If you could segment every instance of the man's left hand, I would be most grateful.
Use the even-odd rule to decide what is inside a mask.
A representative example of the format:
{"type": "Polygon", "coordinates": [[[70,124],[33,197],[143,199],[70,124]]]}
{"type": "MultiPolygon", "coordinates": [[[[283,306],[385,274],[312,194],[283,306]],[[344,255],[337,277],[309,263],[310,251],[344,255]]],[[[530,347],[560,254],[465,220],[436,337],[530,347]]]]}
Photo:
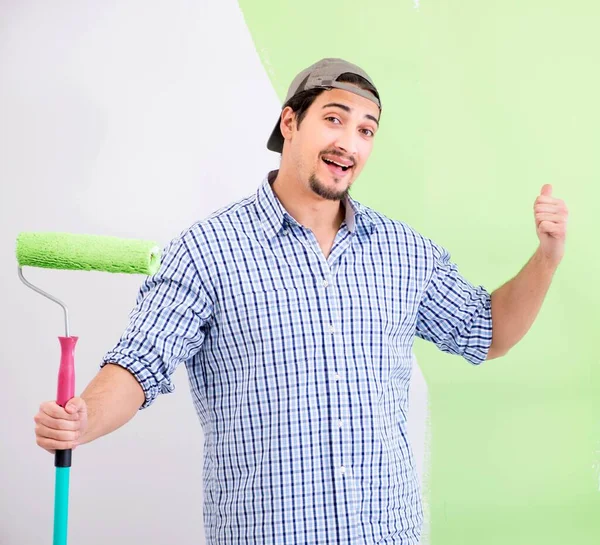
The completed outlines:
{"type": "Polygon", "coordinates": [[[534,206],[535,223],[538,237],[540,241],[540,246],[539,250],[544,258],[553,266],[558,266],[564,254],[568,215],[568,209],[564,201],[552,196],[552,186],[546,183],[542,188],[541,193],[535,201],[534,206]]]}

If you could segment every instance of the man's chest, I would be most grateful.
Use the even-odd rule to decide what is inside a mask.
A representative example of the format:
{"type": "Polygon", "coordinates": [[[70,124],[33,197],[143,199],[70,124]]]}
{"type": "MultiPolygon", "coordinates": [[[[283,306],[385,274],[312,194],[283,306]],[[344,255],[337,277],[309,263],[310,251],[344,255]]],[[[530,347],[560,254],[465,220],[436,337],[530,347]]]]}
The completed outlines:
{"type": "Polygon", "coordinates": [[[415,261],[379,245],[349,246],[335,256],[336,248],[328,260],[318,248],[297,244],[269,252],[263,247],[257,247],[228,262],[218,274],[218,281],[214,283],[215,319],[216,330],[223,342],[240,342],[240,350],[260,353],[268,350],[283,357],[307,357],[323,353],[328,346],[340,351],[348,346],[357,347],[375,357],[383,350],[401,351],[412,344],[417,313],[426,273],[415,261]]]}

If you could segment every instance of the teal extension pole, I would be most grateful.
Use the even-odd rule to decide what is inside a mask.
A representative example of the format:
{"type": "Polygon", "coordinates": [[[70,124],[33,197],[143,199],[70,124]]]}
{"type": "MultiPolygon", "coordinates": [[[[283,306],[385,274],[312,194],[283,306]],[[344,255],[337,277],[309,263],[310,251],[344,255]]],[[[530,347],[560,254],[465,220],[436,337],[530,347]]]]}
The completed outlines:
{"type": "Polygon", "coordinates": [[[70,474],[70,467],[56,467],[55,478],[54,520],[53,545],[67,545],[68,525],[69,496],[70,474]]]}

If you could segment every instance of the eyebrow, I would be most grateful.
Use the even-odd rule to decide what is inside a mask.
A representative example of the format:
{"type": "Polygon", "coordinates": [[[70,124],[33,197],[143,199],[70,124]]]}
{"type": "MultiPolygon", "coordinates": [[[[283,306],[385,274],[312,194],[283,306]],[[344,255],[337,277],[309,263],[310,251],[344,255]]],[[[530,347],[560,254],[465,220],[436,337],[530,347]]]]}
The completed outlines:
{"type": "MultiPolygon", "coordinates": [[[[331,107],[336,107],[341,109],[347,112],[351,112],[352,108],[344,104],[338,103],[331,103],[324,105],[323,108],[324,109],[331,107]]],[[[369,114],[365,114],[365,118],[369,119],[375,122],[379,128],[379,121],[373,116],[369,114]]]]}

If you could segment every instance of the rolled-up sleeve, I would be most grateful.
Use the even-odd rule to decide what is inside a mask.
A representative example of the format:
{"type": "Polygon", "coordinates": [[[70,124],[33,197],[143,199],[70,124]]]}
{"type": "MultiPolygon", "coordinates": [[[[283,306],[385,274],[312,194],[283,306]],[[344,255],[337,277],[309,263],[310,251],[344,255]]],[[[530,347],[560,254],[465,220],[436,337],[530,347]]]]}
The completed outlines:
{"type": "Polygon", "coordinates": [[[171,392],[175,389],[170,377],[180,363],[192,358],[201,349],[211,315],[211,306],[203,288],[190,252],[183,236],[172,241],[165,249],[160,267],[157,273],[147,278],[140,288],[135,305],[129,317],[129,323],[120,339],[112,349],[106,353],[101,362],[101,367],[109,363],[115,363],[129,370],[139,382],[145,394],[145,401],[140,408],[144,409],[153,403],[159,394],[171,392]]]}
{"type": "Polygon", "coordinates": [[[416,328],[416,336],[432,342],[442,351],[463,357],[472,364],[480,364],[486,359],[492,339],[491,295],[483,286],[474,286],[459,274],[457,267],[451,260],[448,251],[432,243],[434,262],[433,272],[426,288],[419,306],[416,328]]]}

